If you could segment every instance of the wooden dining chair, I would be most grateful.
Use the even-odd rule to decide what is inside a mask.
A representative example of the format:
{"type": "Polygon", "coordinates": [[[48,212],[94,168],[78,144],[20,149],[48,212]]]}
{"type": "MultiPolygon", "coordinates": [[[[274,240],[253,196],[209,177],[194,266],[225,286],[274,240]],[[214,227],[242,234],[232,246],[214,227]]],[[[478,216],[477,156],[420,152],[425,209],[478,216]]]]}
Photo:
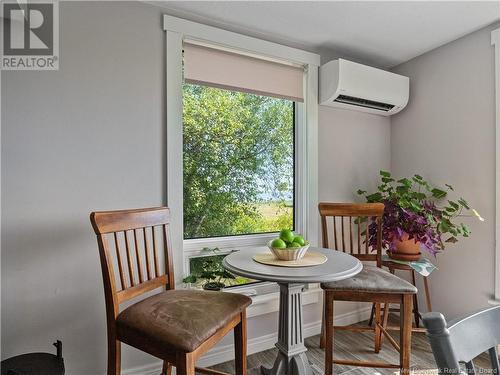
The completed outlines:
{"type": "Polygon", "coordinates": [[[327,248],[332,247],[336,250],[348,253],[362,261],[375,262],[375,265],[364,265],[363,270],[354,277],[339,281],[322,283],[321,287],[324,291],[324,300],[322,329],[320,343],[320,347],[325,349],[325,375],[332,375],[333,363],[351,366],[371,367],[380,368],[399,368],[403,374],[409,372],[411,348],[412,299],[417,290],[415,286],[381,268],[382,219],[384,208],[382,203],[361,204],[341,203],[319,203],[319,212],[321,217],[322,239],[322,247],[327,248]],[[373,331],[374,335],[374,352],[378,353],[381,346],[382,333],[394,348],[400,352],[399,365],[380,361],[358,361],[333,358],[333,343],[334,330],[373,331]],[[351,301],[375,303],[375,323],[374,327],[360,326],[334,326],[334,318],[333,313],[334,301],[351,301]],[[381,322],[381,303],[390,303],[401,304],[400,339],[399,343],[389,334],[381,322]],[[329,240],[328,232],[332,231],[333,241],[329,240]],[[332,219],[330,224],[328,218],[332,219]]]}
{"type": "MultiPolygon", "coordinates": [[[[240,294],[191,290],[175,290],[172,252],[169,233],[169,209],[165,207],[99,212],[91,212],[90,219],[97,237],[104,287],[107,321],[108,359],[107,375],[120,375],[121,361],[121,343],[125,343],[164,360],[162,375],[169,374],[174,365],[179,375],[195,375],[195,361],[229,332],[234,329],[236,375],[246,375],[246,307],[251,303],[251,299],[240,294]],[[120,312],[120,306],[126,302],[128,306],[120,312]],[[164,289],[158,293],[151,295],[152,290],[164,289]],[[136,303],[137,297],[145,297],[136,303]]],[[[196,368],[198,372],[220,375],[216,370],[196,368]]]]}
{"type": "Polygon", "coordinates": [[[432,312],[424,314],[423,319],[424,325],[427,330],[427,334],[433,353],[440,374],[461,374],[460,369],[460,363],[464,363],[468,374],[476,374],[475,367],[473,361],[479,354],[488,351],[491,363],[492,371],[487,373],[496,374],[500,374],[500,368],[498,354],[496,346],[500,344],[500,305],[474,313],[465,318],[457,320],[448,324],[442,314],[437,312],[432,312]]]}

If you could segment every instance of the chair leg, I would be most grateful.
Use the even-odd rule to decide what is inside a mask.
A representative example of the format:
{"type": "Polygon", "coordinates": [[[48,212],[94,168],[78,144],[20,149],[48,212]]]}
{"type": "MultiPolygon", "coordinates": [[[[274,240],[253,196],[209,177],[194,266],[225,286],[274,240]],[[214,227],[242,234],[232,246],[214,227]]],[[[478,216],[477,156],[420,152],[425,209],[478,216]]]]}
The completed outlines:
{"type": "Polygon", "coordinates": [[[423,279],[425,295],[426,299],[427,311],[430,312],[432,311],[432,306],[430,292],[428,281],[428,276],[424,276],[423,279]]]}
{"type": "MultiPolygon", "coordinates": [[[[384,308],[383,312],[382,323],[381,323],[384,328],[386,328],[388,323],[388,317],[390,309],[390,303],[384,303],[384,308]]],[[[381,348],[383,344],[384,335],[381,329],[380,332],[380,344],[379,342],[380,348],[381,348]]]]}
{"type": "Polygon", "coordinates": [[[107,375],[120,375],[121,371],[121,342],[115,339],[115,337],[110,335],[108,339],[108,366],[107,375]]]}
{"type": "MultiPolygon", "coordinates": [[[[417,294],[414,294],[413,297],[413,310],[415,323],[415,327],[419,328],[420,326],[420,316],[418,306],[418,299],[417,294]]],[[[411,271],[412,279],[412,283],[416,288],[416,282],[415,271],[413,270],[411,271]]]]}
{"type": "Polygon", "coordinates": [[[373,321],[375,310],[375,303],[372,303],[372,306],[369,320],[368,325],[369,326],[371,327],[373,323],[373,321]]]}
{"type": "Polygon", "coordinates": [[[400,325],[400,367],[402,375],[408,375],[410,367],[411,347],[412,321],[413,299],[413,295],[409,294],[404,294],[402,300],[401,312],[400,325]]]}
{"type": "MultiPolygon", "coordinates": [[[[389,312],[390,314],[390,303],[385,303],[384,305],[384,309],[382,321],[382,325],[385,329],[387,327],[389,312]]],[[[379,345],[380,345],[379,349],[382,347],[384,336],[383,332],[380,329],[380,341],[379,345]]],[[[389,267],[389,272],[394,275],[395,273],[395,269],[389,267]]]]}
{"type": "Polygon", "coordinates": [[[334,338],[333,339],[334,332],[333,319],[334,309],[334,297],[333,293],[327,292],[325,290],[325,301],[323,311],[324,311],[325,341],[325,375],[332,375],[333,369],[333,352],[334,338]]]}
{"type": "Polygon", "coordinates": [[[163,363],[162,374],[160,375],[171,375],[172,373],[172,366],[168,361],[164,361],[163,363]]]}
{"type": "Polygon", "coordinates": [[[246,311],[241,312],[241,320],[239,324],[234,328],[234,334],[235,356],[235,375],[247,375],[247,338],[246,315],[246,311]]]}
{"type": "Polygon", "coordinates": [[[376,302],[375,305],[374,320],[375,318],[374,335],[374,349],[375,353],[379,353],[381,345],[381,330],[379,324],[381,324],[381,303],[376,302]]]}
{"type": "Polygon", "coordinates": [[[191,354],[189,353],[178,353],[177,356],[175,365],[176,369],[176,374],[179,375],[195,375],[195,371],[194,360],[191,354]]]}
{"type": "Polygon", "coordinates": [[[322,349],[326,348],[325,347],[326,334],[325,323],[325,310],[326,296],[325,298],[326,292],[323,292],[323,301],[322,318],[321,325],[320,338],[319,347],[322,349]]]}

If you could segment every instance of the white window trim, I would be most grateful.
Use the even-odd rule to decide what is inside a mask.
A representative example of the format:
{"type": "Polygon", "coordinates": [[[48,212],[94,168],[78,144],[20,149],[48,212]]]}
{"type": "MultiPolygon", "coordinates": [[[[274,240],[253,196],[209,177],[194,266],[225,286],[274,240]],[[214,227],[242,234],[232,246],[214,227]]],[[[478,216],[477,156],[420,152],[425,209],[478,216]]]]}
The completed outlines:
{"type": "Polygon", "coordinates": [[[187,271],[185,257],[197,254],[204,246],[217,246],[223,249],[234,248],[239,249],[247,247],[264,245],[275,234],[267,234],[188,240],[183,239],[183,150],[182,107],[182,48],[184,39],[217,46],[253,56],[260,56],[270,60],[301,65],[305,67],[304,82],[305,103],[296,103],[296,184],[295,188],[296,208],[296,227],[314,246],[318,245],[319,222],[317,209],[318,199],[318,82],[318,68],[320,64],[320,56],[312,53],[228,31],[167,15],[163,15],[163,26],[166,33],[166,81],[167,161],[167,203],[171,211],[171,238],[173,249],[183,249],[174,251],[174,263],[175,269],[184,271],[176,273],[176,281],[180,282],[187,271]]]}
{"type": "Polygon", "coordinates": [[[495,285],[494,298],[491,302],[495,304],[500,304],[500,171],[498,167],[500,164],[500,29],[497,29],[491,32],[491,43],[495,49],[495,83],[496,123],[495,127],[496,135],[495,169],[496,193],[495,192],[496,204],[495,231],[495,250],[496,256],[495,265],[495,285]]]}

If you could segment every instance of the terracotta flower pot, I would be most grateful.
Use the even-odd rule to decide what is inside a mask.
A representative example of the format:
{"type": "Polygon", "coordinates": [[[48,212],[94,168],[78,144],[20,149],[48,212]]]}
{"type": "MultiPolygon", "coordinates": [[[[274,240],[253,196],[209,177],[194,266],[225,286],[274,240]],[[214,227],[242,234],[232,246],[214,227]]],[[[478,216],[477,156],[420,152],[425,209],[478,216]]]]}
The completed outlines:
{"type": "Polygon", "coordinates": [[[416,260],[420,259],[421,254],[420,249],[420,243],[414,239],[409,239],[409,234],[404,234],[401,240],[394,239],[395,250],[388,252],[389,257],[394,259],[405,260],[416,260]]]}

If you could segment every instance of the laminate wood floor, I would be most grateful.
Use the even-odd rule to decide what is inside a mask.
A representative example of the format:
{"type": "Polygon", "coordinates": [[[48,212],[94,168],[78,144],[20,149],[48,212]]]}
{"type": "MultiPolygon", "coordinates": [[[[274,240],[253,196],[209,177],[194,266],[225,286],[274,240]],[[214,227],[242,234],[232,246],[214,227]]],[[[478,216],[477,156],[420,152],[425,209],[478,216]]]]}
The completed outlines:
{"type": "MultiPolygon", "coordinates": [[[[369,332],[351,332],[337,330],[335,334],[334,356],[338,358],[358,360],[381,360],[398,363],[399,355],[385,338],[382,349],[378,355],[373,352],[373,335],[369,332]]],[[[438,373],[432,353],[426,337],[424,333],[412,333],[412,354],[411,358],[412,374],[419,375],[437,375],[438,373]]],[[[260,375],[260,365],[271,367],[277,354],[277,349],[273,348],[265,351],[253,354],[248,356],[248,375],[260,375]]],[[[359,368],[334,364],[334,374],[363,375],[390,375],[399,374],[399,370],[389,369],[359,368]]],[[[324,368],[324,350],[319,348],[319,335],[306,339],[307,355],[311,363],[322,369],[324,368]]],[[[489,359],[487,355],[483,354],[474,361],[478,373],[491,374],[489,359]]],[[[234,364],[232,360],[212,367],[227,373],[234,374],[234,364]]],[[[398,342],[399,332],[395,331],[391,333],[398,342]]]]}

